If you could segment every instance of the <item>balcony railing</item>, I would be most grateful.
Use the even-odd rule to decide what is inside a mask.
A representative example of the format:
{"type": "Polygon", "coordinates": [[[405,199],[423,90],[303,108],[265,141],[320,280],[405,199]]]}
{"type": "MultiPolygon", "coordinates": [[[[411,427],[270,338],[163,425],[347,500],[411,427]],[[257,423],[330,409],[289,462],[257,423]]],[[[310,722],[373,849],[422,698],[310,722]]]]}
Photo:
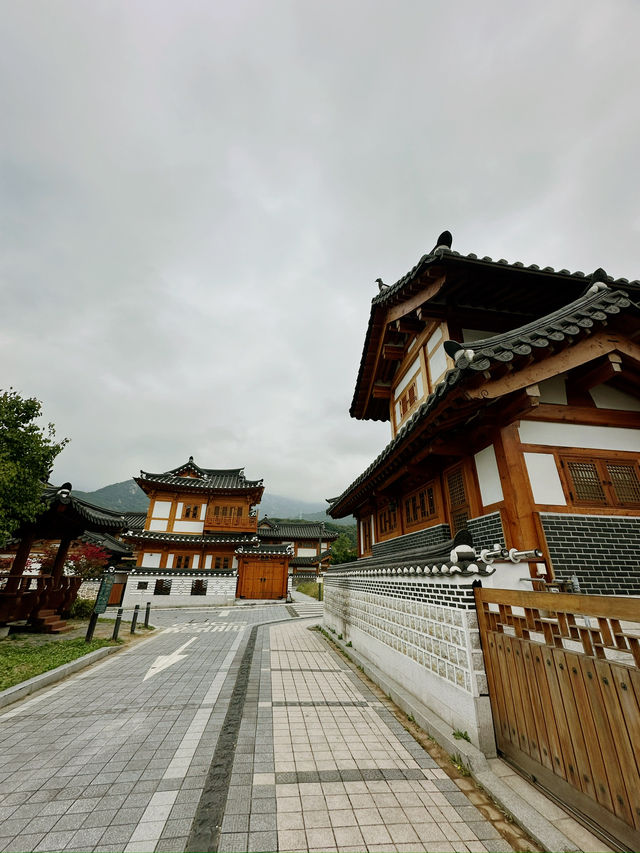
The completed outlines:
{"type": "Polygon", "coordinates": [[[249,532],[256,532],[258,519],[257,514],[255,515],[237,517],[235,516],[207,515],[204,524],[205,531],[210,529],[223,530],[235,530],[249,532]]]}

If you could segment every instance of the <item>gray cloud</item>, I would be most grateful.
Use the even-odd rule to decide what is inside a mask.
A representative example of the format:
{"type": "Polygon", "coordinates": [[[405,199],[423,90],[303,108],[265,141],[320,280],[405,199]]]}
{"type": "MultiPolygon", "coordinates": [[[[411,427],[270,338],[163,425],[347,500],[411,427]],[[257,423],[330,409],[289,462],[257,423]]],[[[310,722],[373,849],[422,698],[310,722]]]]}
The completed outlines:
{"type": "Polygon", "coordinates": [[[348,413],[376,276],[392,282],[414,264],[445,226],[461,251],[589,271],[602,264],[611,274],[638,277],[637,63],[635,45],[640,12],[633,2],[484,3],[272,2],[65,1],[3,3],[1,40],[0,241],[0,351],[5,385],[42,399],[45,413],[72,442],[59,459],[55,475],[89,489],[147,470],[166,469],[191,454],[204,466],[245,465],[249,476],[264,476],[269,490],[311,500],[338,493],[367,466],[389,437],[386,425],[351,422],[348,413]]]}

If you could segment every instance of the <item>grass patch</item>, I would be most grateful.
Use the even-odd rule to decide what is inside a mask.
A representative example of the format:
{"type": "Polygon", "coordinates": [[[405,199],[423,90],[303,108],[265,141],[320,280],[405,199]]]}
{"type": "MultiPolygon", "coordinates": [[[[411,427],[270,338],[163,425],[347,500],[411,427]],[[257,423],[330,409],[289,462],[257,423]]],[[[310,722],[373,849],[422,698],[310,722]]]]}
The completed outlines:
{"type": "Polygon", "coordinates": [[[319,600],[319,584],[313,581],[305,581],[297,584],[295,591],[299,592],[319,600]]]}
{"type": "Polygon", "coordinates": [[[38,675],[81,657],[102,647],[116,644],[106,639],[95,639],[88,643],[81,638],[63,640],[58,639],[33,645],[26,640],[20,639],[3,641],[0,650],[0,690],[6,689],[38,675]]]}

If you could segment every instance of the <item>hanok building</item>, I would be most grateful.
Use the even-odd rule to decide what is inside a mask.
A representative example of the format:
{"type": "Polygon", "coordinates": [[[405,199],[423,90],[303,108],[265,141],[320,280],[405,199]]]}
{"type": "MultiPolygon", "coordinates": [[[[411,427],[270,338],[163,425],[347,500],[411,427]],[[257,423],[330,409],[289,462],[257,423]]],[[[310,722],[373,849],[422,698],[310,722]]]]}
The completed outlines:
{"type": "Polygon", "coordinates": [[[127,603],[137,594],[143,597],[151,594],[170,596],[168,603],[184,603],[184,595],[205,596],[212,603],[228,603],[236,597],[268,599],[285,597],[287,593],[288,567],[291,551],[287,546],[261,545],[257,533],[257,506],[264,492],[263,480],[247,481],[243,469],[206,469],[198,466],[191,456],[187,463],[164,473],[155,474],[142,471],[136,482],[151,500],[143,528],[137,526],[138,514],[131,514],[132,527],[122,536],[137,552],[136,567],[128,582],[127,603]]]}
{"type": "MultiPolygon", "coordinates": [[[[374,558],[444,544],[465,527],[479,547],[542,551],[543,557],[529,562],[530,575],[551,582],[575,580],[585,592],[640,595],[640,509],[640,378],[639,313],[640,281],[614,280],[599,268],[592,276],[451,251],[451,234],[443,232],[437,246],[391,287],[382,285],[373,300],[350,414],[356,419],[389,421],[392,439],[376,459],[338,498],[331,500],[328,512],[336,519],[353,513],[358,520],[359,558],[374,558]]],[[[532,589],[518,577],[528,573],[518,567],[513,584],[532,589]]]]}
{"type": "Polygon", "coordinates": [[[297,521],[275,521],[265,516],[259,521],[257,531],[261,542],[270,544],[289,545],[292,549],[292,555],[289,564],[291,574],[295,577],[315,577],[318,573],[328,568],[331,555],[331,544],[338,538],[338,534],[326,531],[324,522],[297,521]]]}

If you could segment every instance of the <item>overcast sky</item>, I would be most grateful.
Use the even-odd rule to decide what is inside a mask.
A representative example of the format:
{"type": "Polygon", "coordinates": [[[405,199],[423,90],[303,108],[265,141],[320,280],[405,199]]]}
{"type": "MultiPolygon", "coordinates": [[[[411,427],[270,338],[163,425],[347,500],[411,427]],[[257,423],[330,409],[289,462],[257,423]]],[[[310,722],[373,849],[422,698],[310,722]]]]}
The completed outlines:
{"type": "Polygon", "coordinates": [[[87,491],[147,471],[165,471],[193,456],[204,467],[244,467],[249,478],[263,477],[270,492],[308,500],[335,496],[362,472],[391,436],[387,424],[352,421],[348,414],[377,276],[392,284],[449,228],[457,251],[589,272],[601,265],[613,276],[640,277],[639,59],[640,3],[555,0],[541,3],[341,0],[1,0],[0,5],[0,385],[40,399],[46,416],[70,442],[57,461],[53,479],[87,491]]]}

